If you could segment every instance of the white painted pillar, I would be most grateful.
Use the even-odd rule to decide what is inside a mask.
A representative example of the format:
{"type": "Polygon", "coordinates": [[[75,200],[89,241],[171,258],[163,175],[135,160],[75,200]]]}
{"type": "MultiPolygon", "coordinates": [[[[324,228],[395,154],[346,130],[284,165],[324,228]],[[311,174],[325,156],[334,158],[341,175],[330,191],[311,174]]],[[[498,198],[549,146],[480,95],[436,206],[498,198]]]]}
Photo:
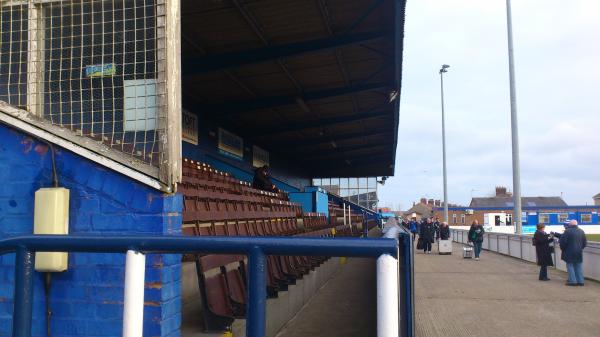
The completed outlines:
{"type": "Polygon", "coordinates": [[[348,223],[351,227],[352,223],[351,210],[351,207],[349,203],[348,205],[348,209],[347,213],[348,217],[348,223]]]}
{"type": "Polygon", "coordinates": [[[346,211],[346,207],[345,203],[342,204],[343,208],[343,212],[344,226],[348,225],[347,224],[346,211]]]}
{"type": "Polygon", "coordinates": [[[142,337],[143,329],[144,290],[145,278],[145,255],[139,252],[128,250],[126,258],[125,285],[123,323],[123,337],[142,337]]]}
{"type": "Polygon", "coordinates": [[[399,287],[398,276],[399,271],[397,259],[387,254],[383,254],[377,260],[377,337],[394,337],[399,335],[399,295],[398,291],[399,287]]]}

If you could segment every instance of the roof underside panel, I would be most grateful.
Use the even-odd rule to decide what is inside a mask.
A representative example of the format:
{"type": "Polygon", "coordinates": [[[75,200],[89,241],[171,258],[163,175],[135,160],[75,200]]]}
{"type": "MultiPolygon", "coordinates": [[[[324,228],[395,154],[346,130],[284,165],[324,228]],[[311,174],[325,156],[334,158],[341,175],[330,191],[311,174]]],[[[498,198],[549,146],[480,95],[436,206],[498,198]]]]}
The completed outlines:
{"type": "Polygon", "coordinates": [[[182,0],[182,33],[183,91],[185,108],[211,120],[270,151],[283,153],[294,159],[314,176],[380,176],[393,175],[394,168],[399,101],[405,0],[233,0],[211,1],[182,0]]]}

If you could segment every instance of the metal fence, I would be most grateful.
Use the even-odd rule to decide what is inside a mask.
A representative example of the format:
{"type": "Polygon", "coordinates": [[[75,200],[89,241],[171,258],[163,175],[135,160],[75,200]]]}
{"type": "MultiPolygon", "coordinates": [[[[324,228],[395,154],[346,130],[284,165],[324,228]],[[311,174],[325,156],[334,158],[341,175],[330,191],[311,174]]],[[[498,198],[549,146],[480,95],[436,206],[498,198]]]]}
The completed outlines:
{"type": "MultiPolygon", "coordinates": [[[[523,260],[534,263],[537,262],[535,246],[532,245],[532,235],[523,235],[489,232],[484,234],[484,238],[482,248],[491,251],[523,260]]],[[[600,242],[589,242],[583,253],[583,264],[586,278],[592,279],[600,281],[600,242]]],[[[557,239],[555,239],[553,256],[555,265],[558,270],[566,271],[566,263],[560,259],[561,254],[561,250],[557,239]]],[[[453,241],[465,244],[467,244],[468,230],[451,229],[451,233],[453,241]]]]}
{"type": "MultiPolygon", "coordinates": [[[[70,131],[70,140],[77,141],[77,136],[90,138],[110,149],[127,154],[129,166],[148,165],[158,169],[149,171],[169,185],[180,176],[175,170],[161,167],[171,165],[170,161],[177,149],[169,150],[170,146],[182,146],[169,143],[169,132],[177,133],[180,129],[179,54],[171,50],[179,44],[168,39],[175,36],[178,41],[179,23],[178,19],[179,1],[165,0],[13,0],[0,2],[0,100],[70,131]]],[[[178,133],[175,140],[182,141],[178,133]]]]}

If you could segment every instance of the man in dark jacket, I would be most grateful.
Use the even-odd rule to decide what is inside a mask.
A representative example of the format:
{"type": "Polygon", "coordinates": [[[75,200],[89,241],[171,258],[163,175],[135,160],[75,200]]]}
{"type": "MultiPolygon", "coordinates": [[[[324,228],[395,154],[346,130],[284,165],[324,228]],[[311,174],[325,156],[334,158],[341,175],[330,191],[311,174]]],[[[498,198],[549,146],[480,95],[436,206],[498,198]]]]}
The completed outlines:
{"type": "Polygon", "coordinates": [[[433,223],[431,219],[427,219],[424,223],[422,223],[420,227],[419,238],[423,240],[424,253],[427,254],[431,254],[432,244],[434,241],[434,235],[435,229],[434,231],[433,223]]]}
{"type": "Polygon", "coordinates": [[[481,253],[484,234],[485,232],[483,226],[479,224],[478,220],[474,220],[468,233],[468,241],[473,243],[474,247],[475,256],[475,260],[479,260],[480,253],[481,253]]]}
{"type": "Polygon", "coordinates": [[[561,250],[563,251],[562,258],[566,263],[568,274],[568,280],[566,285],[571,286],[584,286],[584,281],[582,264],[583,260],[583,250],[587,244],[587,240],[584,231],[579,228],[576,220],[571,220],[569,226],[561,236],[559,241],[561,250]]]}
{"type": "Polygon", "coordinates": [[[271,179],[268,166],[264,164],[264,166],[256,169],[255,174],[253,180],[253,188],[278,193],[279,189],[274,185],[271,179]]]}
{"type": "Polygon", "coordinates": [[[442,240],[448,240],[450,235],[449,227],[447,223],[446,222],[442,222],[440,227],[439,230],[439,239],[442,240]]]}

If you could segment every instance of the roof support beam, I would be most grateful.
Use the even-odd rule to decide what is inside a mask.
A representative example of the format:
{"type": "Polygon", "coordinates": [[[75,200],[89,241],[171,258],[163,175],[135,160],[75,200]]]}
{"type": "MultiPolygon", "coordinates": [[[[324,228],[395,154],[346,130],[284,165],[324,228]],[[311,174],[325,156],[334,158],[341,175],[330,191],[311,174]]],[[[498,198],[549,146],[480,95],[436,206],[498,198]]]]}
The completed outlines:
{"type": "Polygon", "coordinates": [[[340,154],[351,152],[359,150],[371,149],[380,148],[385,146],[389,146],[393,145],[391,141],[385,141],[387,142],[376,143],[355,145],[351,146],[331,148],[327,149],[315,150],[307,150],[297,151],[298,154],[302,154],[307,158],[322,156],[334,156],[339,153],[340,154]]]}
{"type": "Polygon", "coordinates": [[[376,145],[368,145],[347,150],[343,151],[334,152],[325,154],[321,153],[316,153],[313,155],[306,155],[302,158],[305,160],[347,160],[352,163],[358,158],[371,156],[371,157],[379,155],[389,155],[391,143],[376,145]],[[365,150],[369,150],[369,153],[364,153],[365,150]],[[361,150],[363,153],[360,153],[361,150]]]}
{"type": "Polygon", "coordinates": [[[290,96],[279,96],[267,97],[250,100],[209,104],[205,104],[202,108],[206,111],[218,112],[224,114],[229,114],[242,113],[248,111],[260,109],[264,109],[293,104],[297,104],[298,97],[305,101],[316,100],[352,94],[354,93],[392,88],[388,83],[373,83],[371,84],[364,84],[353,86],[305,92],[301,98],[296,95],[290,96]]]}
{"type": "Polygon", "coordinates": [[[318,51],[328,50],[351,45],[360,44],[369,41],[388,36],[391,32],[383,31],[351,34],[345,34],[322,38],[309,41],[297,42],[284,45],[272,45],[250,50],[186,58],[182,61],[183,73],[185,75],[202,73],[236,67],[244,65],[280,59],[318,51]]]}
{"type": "Polygon", "coordinates": [[[372,111],[360,113],[355,115],[335,117],[294,124],[284,128],[270,127],[252,133],[247,136],[250,138],[254,138],[270,136],[285,133],[299,131],[324,126],[328,126],[336,124],[348,123],[373,119],[389,116],[391,116],[389,109],[388,110],[372,111]]]}
{"type": "Polygon", "coordinates": [[[394,130],[374,130],[370,132],[360,132],[338,135],[330,135],[326,138],[314,139],[303,141],[299,143],[297,141],[293,142],[277,142],[276,146],[270,148],[275,149],[285,149],[293,146],[298,149],[303,148],[316,146],[333,142],[338,142],[356,139],[361,138],[382,136],[391,135],[394,130]]]}
{"type": "Polygon", "coordinates": [[[381,5],[384,1],[382,0],[374,0],[370,5],[360,16],[356,18],[352,24],[343,32],[347,33],[351,32],[361,24],[364,20],[370,16],[373,11],[381,5]]]}
{"type": "Polygon", "coordinates": [[[389,152],[379,152],[373,154],[353,156],[351,159],[346,160],[345,158],[329,159],[321,159],[315,158],[311,160],[314,162],[307,164],[311,167],[323,169],[341,170],[345,167],[354,167],[366,165],[380,165],[381,162],[388,163],[391,158],[390,157],[389,152]],[[318,161],[316,163],[313,161],[318,161]]]}

